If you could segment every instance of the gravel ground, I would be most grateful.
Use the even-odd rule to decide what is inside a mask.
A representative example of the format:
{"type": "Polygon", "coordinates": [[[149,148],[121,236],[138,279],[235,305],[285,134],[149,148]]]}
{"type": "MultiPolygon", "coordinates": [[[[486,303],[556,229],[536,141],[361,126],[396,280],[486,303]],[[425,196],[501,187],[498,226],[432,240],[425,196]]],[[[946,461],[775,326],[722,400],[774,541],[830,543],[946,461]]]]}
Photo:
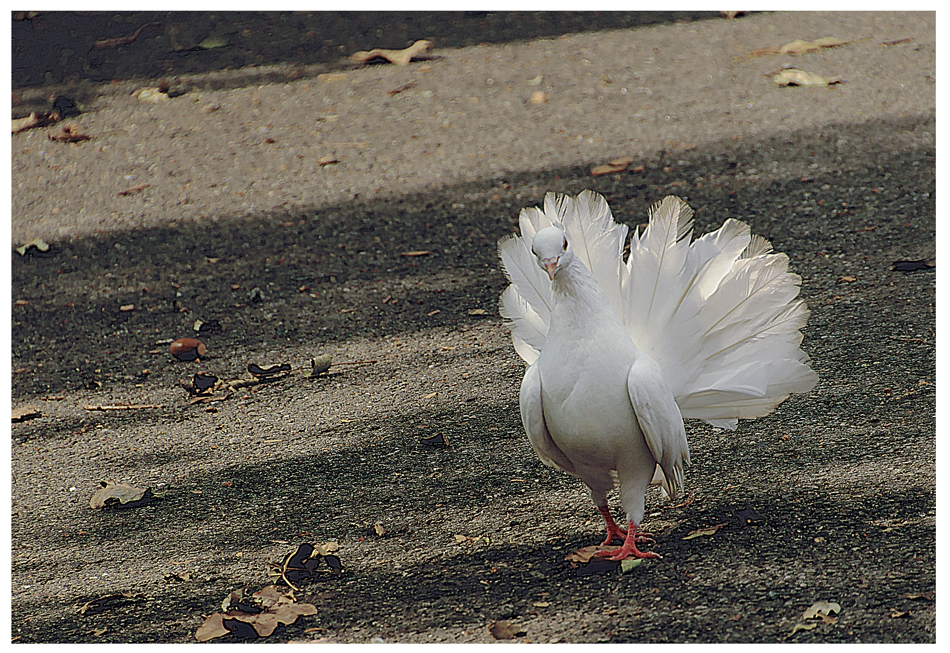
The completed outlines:
{"type": "MultiPolygon", "coordinates": [[[[935,14],[793,13],[671,24],[436,51],[434,59],[403,67],[314,64],[178,76],[169,81],[183,95],[149,106],[129,93],[158,79],[99,86],[83,95],[85,113],[69,120],[90,142],[50,142],[59,125],[13,135],[12,239],[16,245],[41,237],[55,247],[50,257],[12,255],[12,406],[36,406],[41,416],[12,424],[12,631],[18,642],[186,642],[232,590],[268,585],[265,567],[304,542],[338,541],[344,573],[304,586],[296,597],[318,611],[278,630],[267,641],[488,642],[492,621],[511,621],[519,642],[935,642],[935,271],[892,272],[892,262],[935,257],[935,14]],[[517,416],[517,390],[524,370],[496,310],[505,282],[495,255],[496,239],[514,230],[519,208],[540,202],[545,191],[578,192],[586,187],[606,195],[617,220],[636,226],[654,200],[677,193],[695,209],[697,234],[737,217],[789,255],[812,313],[803,344],[821,378],[817,388],[731,434],[689,423],[693,464],[687,471],[687,505],[666,506],[658,495],[648,497],[647,526],[664,558],[632,569],[572,567],[564,557],[599,540],[602,524],[578,481],[541,466],[530,449],[517,416]],[[202,370],[225,379],[247,377],[247,364],[290,363],[291,374],[212,403],[192,404],[179,382],[202,370]],[[151,486],[159,499],[135,510],[92,511],[88,503],[100,480],[151,486]],[[220,323],[201,362],[175,362],[166,341],[193,334],[195,319],[220,323]],[[778,88],[766,76],[786,64],[845,81],[827,88],[778,88]],[[800,56],[746,56],[753,50],[828,35],[849,44],[800,56]],[[818,601],[837,602],[841,611],[792,634],[804,611],[818,601]],[[591,178],[589,166],[622,156],[635,159],[626,172],[591,178]],[[324,377],[308,379],[309,359],[327,352],[336,363],[324,377]],[[683,540],[694,529],[720,524],[715,535],[683,540]],[[81,610],[88,601],[112,595],[101,610],[81,610]],[[154,408],[88,410],[120,403],[154,408]],[[425,444],[441,433],[450,446],[425,444]]],[[[50,90],[22,89],[24,103],[50,90]]]]}

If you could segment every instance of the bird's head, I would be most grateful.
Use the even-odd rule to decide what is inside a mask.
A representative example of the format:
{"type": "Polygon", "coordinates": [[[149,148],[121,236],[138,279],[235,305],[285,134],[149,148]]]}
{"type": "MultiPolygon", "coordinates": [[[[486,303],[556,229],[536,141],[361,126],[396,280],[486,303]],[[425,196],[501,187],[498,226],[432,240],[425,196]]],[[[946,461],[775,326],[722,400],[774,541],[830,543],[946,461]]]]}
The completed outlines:
{"type": "Polygon", "coordinates": [[[539,267],[545,270],[552,282],[557,271],[568,266],[573,257],[573,253],[564,230],[557,226],[551,226],[540,230],[535,234],[532,245],[532,251],[538,261],[539,267]]]}

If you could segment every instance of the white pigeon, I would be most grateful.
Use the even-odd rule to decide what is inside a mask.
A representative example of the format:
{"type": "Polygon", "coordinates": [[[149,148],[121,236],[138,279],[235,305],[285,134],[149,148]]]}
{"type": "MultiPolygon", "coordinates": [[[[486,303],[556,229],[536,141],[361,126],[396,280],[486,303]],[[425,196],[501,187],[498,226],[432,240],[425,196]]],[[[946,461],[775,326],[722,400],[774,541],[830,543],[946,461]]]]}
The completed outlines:
{"type": "Polygon", "coordinates": [[[809,391],[818,380],[800,346],[809,311],[798,297],[801,278],[788,271],[788,256],[772,252],[770,243],[752,234],[747,224],[728,218],[721,228],[692,242],[692,211],[682,199],[670,195],[651,208],[648,228],[631,236],[628,260],[622,260],[628,227],[615,223],[603,196],[585,190],[575,197],[547,193],[543,208],[525,208],[520,215],[521,236],[513,235],[499,241],[499,253],[511,284],[501,296],[501,314],[509,321],[515,348],[529,365],[520,388],[521,417],[530,442],[542,462],[582,479],[606,523],[605,547],[616,537],[624,539],[621,549],[601,551],[613,559],[660,556],[637,549],[637,542],[652,542],[651,534],[637,531],[644,515],[645,491],[655,481],[674,499],[683,486],[683,464],[690,462],[683,418],[699,418],[719,428],[736,429],[738,418],[754,418],[770,414],[791,393],[809,391]],[[615,523],[607,505],[607,493],[617,484],[627,519],[626,531],[615,523]]]}

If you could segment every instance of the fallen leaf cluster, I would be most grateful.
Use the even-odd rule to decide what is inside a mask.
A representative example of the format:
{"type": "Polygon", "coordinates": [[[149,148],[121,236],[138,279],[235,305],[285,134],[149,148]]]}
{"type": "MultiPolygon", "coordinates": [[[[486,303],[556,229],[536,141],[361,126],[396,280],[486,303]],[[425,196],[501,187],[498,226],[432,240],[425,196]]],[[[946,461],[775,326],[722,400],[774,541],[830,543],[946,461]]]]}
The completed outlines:
{"type": "Polygon", "coordinates": [[[332,576],[340,576],[343,572],[342,563],[338,556],[331,554],[340,548],[336,540],[322,544],[314,545],[307,543],[302,544],[293,552],[285,556],[281,562],[277,563],[273,562],[268,564],[268,576],[281,579],[293,590],[298,590],[297,585],[323,579],[332,576]]]}
{"type": "Polygon", "coordinates": [[[297,603],[292,591],[285,593],[274,585],[269,585],[245,598],[243,590],[236,590],[230,593],[222,605],[223,612],[211,614],[195,633],[195,638],[202,642],[232,634],[241,640],[250,640],[271,635],[279,625],[291,625],[301,616],[309,616],[317,613],[316,607],[308,603],[297,603]]]}

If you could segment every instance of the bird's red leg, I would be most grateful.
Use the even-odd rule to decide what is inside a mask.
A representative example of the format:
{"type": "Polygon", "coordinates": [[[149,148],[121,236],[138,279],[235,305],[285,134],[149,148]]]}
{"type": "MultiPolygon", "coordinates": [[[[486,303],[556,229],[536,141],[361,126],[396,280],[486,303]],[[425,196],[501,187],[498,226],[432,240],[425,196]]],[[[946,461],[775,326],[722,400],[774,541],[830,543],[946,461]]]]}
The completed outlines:
{"type": "Polygon", "coordinates": [[[607,534],[606,539],[602,542],[601,546],[606,546],[610,545],[615,537],[620,538],[621,540],[625,539],[627,532],[617,525],[612,516],[608,507],[604,506],[605,507],[598,507],[605,521],[607,534]]]}
{"type": "Polygon", "coordinates": [[[637,534],[637,526],[633,521],[629,521],[626,536],[624,539],[624,543],[620,549],[616,550],[603,551],[601,555],[609,555],[609,560],[622,560],[629,557],[644,558],[661,558],[660,555],[652,551],[642,552],[638,550],[636,545],[638,541],[643,542],[653,542],[652,534],[648,533],[643,533],[637,534]]]}

